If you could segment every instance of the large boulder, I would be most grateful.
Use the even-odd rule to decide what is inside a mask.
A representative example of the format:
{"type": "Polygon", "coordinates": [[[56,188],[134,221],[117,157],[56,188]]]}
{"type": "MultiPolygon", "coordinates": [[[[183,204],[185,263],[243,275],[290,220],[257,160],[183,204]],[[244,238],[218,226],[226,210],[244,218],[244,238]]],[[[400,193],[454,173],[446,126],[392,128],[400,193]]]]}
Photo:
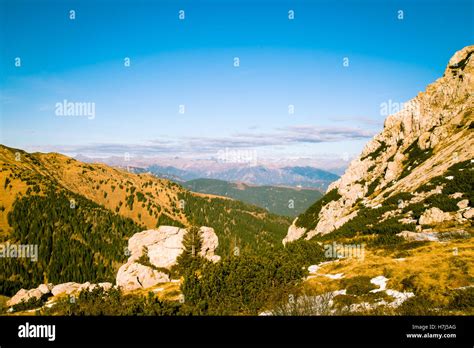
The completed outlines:
{"type": "Polygon", "coordinates": [[[48,283],[50,284],[41,284],[36,288],[28,290],[24,289],[20,289],[11,299],[7,301],[7,306],[11,307],[24,301],[26,302],[32,298],[38,299],[45,295],[50,294],[54,284],[48,283]]]}
{"type": "MultiPolygon", "coordinates": [[[[117,274],[116,282],[118,286],[122,287],[125,291],[130,291],[142,288],[147,288],[157,284],[170,281],[168,273],[159,269],[169,269],[176,264],[178,256],[184,251],[183,239],[188,230],[182,228],[170,226],[161,226],[157,229],[148,230],[134,234],[129,240],[128,244],[128,248],[130,255],[127,263],[121,266],[117,274]],[[141,256],[147,256],[151,265],[145,265],[138,262],[141,256]],[[144,250],[147,250],[147,255],[143,255],[144,250]]],[[[200,230],[202,238],[202,246],[199,255],[214,262],[219,261],[220,256],[216,255],[215,251],[218,246],[218,238],[213,228],[202,226],[200,230]]]]}
{"type": "Polygon", "coordinates": [[[138,289],[143,288],[145,289],[160,283],[169,282],[170,280],[169,276],[162,272],[156,270],[152,268],[135,262],[131,262],[124,265],[118,271],[116,280],[117,284],[121,288],[126,291],[130,291],[138,289]]]}
{"type": "Polygon", "coordinates": [[[51,291],[53,287],[53,284],[49,283],[50,284],[43,284],[39,285],[37,289],[43,294],[49,294],[51,291]]]}
{"type": "Polygon", "coordinates": [[[134,234],[129,240],[128,244],[128,248],[130,255],[128,263],[138,260],[142,256],[143,250],[146,247],[148,251],[148,256],[151,264],[157,267],[168,268],[175,264],[177,257],[182,253],[183,249],[182,241],[185,234],[186,234],[186,230],[181,228],[169,226],[161,226],[156,230],[148,230],[134,234]]]}
{"type": "Polygon", "coordinates": [[[53,287],[51,292],[55,296],[64,295],[64,294],[68,295],[78,293],[84,290],[91,291],[97,287],[102,287],[106,292],[113,286],[110,282],[106,282],[95,284],[91,284],[90,282],[86,282],[82,284],[73,282],[66,282],[68,283],[59,284],[53,287]]]}
{"type": "Polygon", "coordinates": [[[463,199],[465,200],[462,200],[458,202],[457,203],[458,208],[461,209],[466,209],[469,205],[469,200],[467,199],[463,199]]]}
{"type": "MultiPolygon", "coordinates": [[[[128,244],[128,248],[130,255],[127,263],[136,262],[142,255],[145,247],[148,251],[148,257],[152,265],[159,268],[170,268],[175,265],[178,257],[184,250],[183,243],[184,236],[187,232],[186,229],[170,226],[161,226],[157,229],[148,230],[134,234],[129,240],[128,244]]],[[[202,226],[200,230],[202,238],[202,246],[199,255],[212,261],[220,259],[215,254],[215,251],[218,246],[218,238],[213,228],[202,226]]]]}
{"type": "Polygon", "coordinates": [[[453,219],[453,217],[448,213],[444,212],[440,209],[436,207],[431,207],[433,208],[428,209],[420,216],[419,220],[419,224],[422,225],[430,225],[439,224],[453,219]]]}
{"type": "Polygon", "coordinates": [[[202,239],[202,246],[200,252],[199,250],[199,255],[213,262],[216,262],[220,260],[220,256],[215,254],[215,250],[217,249],[218,245],[218,238],[215,233],[213,228],[203,226],[200,228],[202,239]]]}
{"type": "Polygon", "coordinates": [[[43,294],[40,290],[36,289],[27,290],[23,289],[20,289],[11,299],[7,301],[7,306],[13,306],[22,302],[22,301],[26,302],[30,300],[31,298],[35,298],[37,299],[41,298],[43,294]]]}
{"type": "Polygon", "coordinates": [[[68,283],[59,284],[53,287],[52,292],[53,295],[56,296],[64,294],[71,294],[79,291],[79,290],[82,286],[82,284],[73,282],[66,282],[68,283]]]}
{"type": "Polygon", "coordinates": [[[474,215],[474,209],[471,208],[467,210],[463,213],[463,217],[467,219],[473,219],[474,215]]]}
{"type": "Polygon", "coordinates": [[[59,284],[54,286],[54,285],[50,283],[46,284],[41,284],[36,288],[28,290],[22,289],[17,292],[8,302],[7,300],[7,306],[11,307],[23,301],[27,302],[29,299],[34,298],[38,299],[45,295],[59,296],[60,295],[67,294],[67,295],[80,292],[83,290],[87,290],[90,291],[97,287],[102,287],[106,292],[114,285],[107,282],[96,284],[92,284],[88,282],[82,284],[73,282],[69,282],[67,283],[59,284]]]}

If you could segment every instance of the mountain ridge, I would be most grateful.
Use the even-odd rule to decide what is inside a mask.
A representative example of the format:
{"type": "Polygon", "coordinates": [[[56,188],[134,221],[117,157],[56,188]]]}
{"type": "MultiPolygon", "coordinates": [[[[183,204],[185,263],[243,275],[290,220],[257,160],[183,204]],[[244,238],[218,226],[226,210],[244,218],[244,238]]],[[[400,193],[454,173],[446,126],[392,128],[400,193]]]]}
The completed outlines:
{"type": "MultiPolygon", "coordinates": [[[[326,196],[330,196],[323,205],[313,207],[296,219],[290,227],[284,243],[304,237],[310,239],[317,235],[324,235],[337,230],[356,217],[364,208],[371,209],[385,204],[387,200],[403,193],[412,193],[435,178],[440,177],[456,164],[471,160],[474,156],[474,135],[472,131],[474,115],[474,63],[472,57],[474,46],[468,46],[454,54],[450,60],[443,76],[428,86],[425,92],[420,92],[416,97],[409,101],[401,111],[386,118],[383,130],[366,144],[361,154],[351,162],[348,168],[341,178],[329,185],[326,196]]],[[[466,163],[466,168],[461,170],[471,170],[466,163]]]]}

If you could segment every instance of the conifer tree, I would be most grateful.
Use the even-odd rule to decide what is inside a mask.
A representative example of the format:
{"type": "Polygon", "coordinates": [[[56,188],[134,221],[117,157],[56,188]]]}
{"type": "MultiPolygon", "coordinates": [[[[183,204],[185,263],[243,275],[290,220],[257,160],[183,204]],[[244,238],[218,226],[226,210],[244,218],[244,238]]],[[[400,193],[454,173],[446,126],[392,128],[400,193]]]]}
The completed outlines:
{"type": "Polygon", "coordinates": [[[183,274],[189,271],[193,272],[198,268],[201,263],[201,258],[199,254],[202,246],[202,235],[199,227],[195,226],[191,226],[186,233],[183,238],[183,245],[184,249],[182,253],[177,260],[178,267],[178,271],[183,274]]]}

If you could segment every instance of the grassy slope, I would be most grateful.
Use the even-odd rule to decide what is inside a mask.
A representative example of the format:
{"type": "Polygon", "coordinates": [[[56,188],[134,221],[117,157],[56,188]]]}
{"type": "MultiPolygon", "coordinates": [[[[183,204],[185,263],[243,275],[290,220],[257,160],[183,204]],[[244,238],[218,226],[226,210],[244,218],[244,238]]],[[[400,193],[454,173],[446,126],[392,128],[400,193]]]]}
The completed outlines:
{"type": "MultiPolygon", "coordinates": [[[[344,278],[335,280],[322,275],[313,276],[304,283],[305,292],[318,294],[347,288],[347,284],[359,277],[372,278],[383,275],[389,279],[387,288],[414,293],[415,297],[397,310],[387,308],[365,311],[366,314],[448,314],[460,315],[473,314],[474,302],[469,290],[474,284],[474,245],[472,220],[461,223],[450,221],[430,227],[434,232],[456,232],[461,230],[468,233],[462,237],[446,239],[441,242],[408,242],[394,235],[399,232],[405,230],[415,231],[415,223],[405,224],[398,220],[404,218],[417,220],[422,212],[431,207],[437,207],[446,212],[454,212],[458,210],[456,203],[467,198],[472,206],[473,178],[473,163],[469,160],[454,164],[443,174],[422,185],[413,193],[402,192],[386,198],[381,206],[376,209],[368,208],[358,205],[359,212],[357,216],[333,232],[323,236],[317,236],[313,239],[323,244],[365,245],[365,259],[347,258],[325,266],[317,273],[324,274],[332,274],[343,273],[344,278]],[[463,193],[462,197],[455,199],[450,196],[455,193],[463,193]],[[441,189],[436,193],[428,195],[428,191],[434,190],[437,186],[441,189]],[[462,305],[453,307],[453,301],[462,305]],[[454,301],[460,291],[464,292],[454,301]],[[415,204],[408,202],[419,199],[415,204]]],[[[309,210],[300,217],[305,226],[313,229],[318,219],[309,210]]],[[[344,296],[345,303],[359,303],[371,297],[372,302],[377,297],[373,294],[368,293],[362,296],[344,296]]]]}
{"type": "MultiPolygon", "coordinates": [[[[472,286],[474,282],[474,240],[471,234],[471,238],[450,240],[443,243],[429,242],[403,242],[395,246],[388,246],[371,247],[366,245],[364,259],[349,258],[325,265],[318,271],[319,275],[312,277],[305,282],[304,287],[305,291],[318,294],[347,288],[347,284],[358,277],[364,277],[373,278],[382,275],[389,279],[387,283],[387,288],[403,292],[413,292],[415,296],[406,307],[402,307],[395,311],[389,308],[383,308],[379,310],[368,311],[367,314],[434,314],[439,313],[459,315],[474,315],[472,298],[464,296],[466,302],[471,302],[471,308],[449,308],[453,295],[459,288],[472,286]],[[343,273],[344,279],[331,279],[323,275],[343,273]],[[415,306],[421,303],[421,307],[415,306]]],[[[346,244],[354,244],[368,241],[360,238],[338,240],[346,244]]],[[[354,304],[363,301],[364,296],[353,296],[348,300],[354,304]]],[[[393,298],[388,298],[388,302],[393,301],[393,298]]]]}

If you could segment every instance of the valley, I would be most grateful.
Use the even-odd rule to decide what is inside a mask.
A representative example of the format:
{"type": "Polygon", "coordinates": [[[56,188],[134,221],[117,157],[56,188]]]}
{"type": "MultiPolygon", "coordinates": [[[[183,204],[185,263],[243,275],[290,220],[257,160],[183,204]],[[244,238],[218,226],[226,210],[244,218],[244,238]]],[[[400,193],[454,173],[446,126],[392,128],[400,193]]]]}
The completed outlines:
{"type": "Polygon", "coordinates": [[[193,192],[197,192],[228,197],[264,208],[273,213],[279,215],[294,217],[302,213],[314,202],[323,196],[319,190],[274,186],[255,186],[242,183],[232,183],[220,180],[212,179],[196,179],[182,183],[182,185],[193,192]]]}

